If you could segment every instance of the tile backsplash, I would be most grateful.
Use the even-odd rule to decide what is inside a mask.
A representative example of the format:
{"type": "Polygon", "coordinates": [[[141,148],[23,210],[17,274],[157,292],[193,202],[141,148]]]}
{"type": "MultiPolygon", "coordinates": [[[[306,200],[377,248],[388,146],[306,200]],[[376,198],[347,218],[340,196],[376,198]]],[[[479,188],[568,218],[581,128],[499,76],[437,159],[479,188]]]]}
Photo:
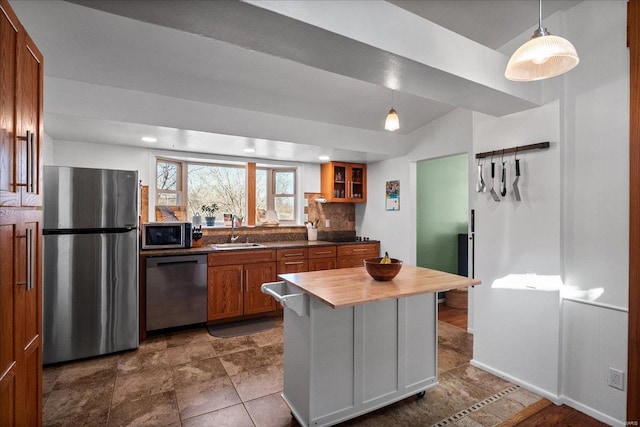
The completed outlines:
{"type": "Polygon", "coordinates": [[[352,231],[355,233],[355,203],[321,203],[315,202],[315,199],[323,197],[321,193],[303,193],[307,202],[304,213],[308,216],[308,220],[312,222],[319,218],[319,223],[318,227],[319,233],[326,232],[335,232],[352,231]],[[326,220],[330,219],[330,227],[326,228],[326,220]]]}

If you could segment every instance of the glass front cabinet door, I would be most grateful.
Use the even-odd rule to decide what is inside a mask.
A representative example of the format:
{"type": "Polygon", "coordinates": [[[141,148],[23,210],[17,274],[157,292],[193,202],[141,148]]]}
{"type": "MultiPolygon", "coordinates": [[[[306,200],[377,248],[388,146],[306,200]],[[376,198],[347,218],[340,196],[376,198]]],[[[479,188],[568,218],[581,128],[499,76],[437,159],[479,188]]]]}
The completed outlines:
{"type": "Polygon", "coordinates": [[[366,164],[335,162],[330,162],[321,165],[321,190],[324,197],[330,202],[342,202],[357,203],[366,202],[366,164]]]}

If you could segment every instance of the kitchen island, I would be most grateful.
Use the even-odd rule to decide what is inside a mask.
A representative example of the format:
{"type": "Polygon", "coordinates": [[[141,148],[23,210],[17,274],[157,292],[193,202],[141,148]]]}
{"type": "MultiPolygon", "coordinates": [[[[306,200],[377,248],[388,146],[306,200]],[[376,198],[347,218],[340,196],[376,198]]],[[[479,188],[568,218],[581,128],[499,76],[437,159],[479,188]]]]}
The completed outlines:
{"type": "Polygon", "coordinates": [[[297,420],[302,426],[328,426],[347,420],[413,395],[423,396],[425,390],[437,384],[437,292],[477,285],[480,281],[443,272],[404,264],[401,271],[392,281],[384,282],[375,281],[368,275],[363,267],[278,275],[283,281],[263,284],[262,291],[271,295],[284,306],[284,388],[283,397],[297,420]]]}

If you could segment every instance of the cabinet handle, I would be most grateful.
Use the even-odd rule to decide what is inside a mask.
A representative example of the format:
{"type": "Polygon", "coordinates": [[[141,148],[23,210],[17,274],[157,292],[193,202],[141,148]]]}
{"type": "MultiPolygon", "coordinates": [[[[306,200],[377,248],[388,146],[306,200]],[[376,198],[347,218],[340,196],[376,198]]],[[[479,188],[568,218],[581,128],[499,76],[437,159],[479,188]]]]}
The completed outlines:
{"type": "Polygon", "coordinates": [[[27,192],[35,192],[34,176],[35,166],[36,165],[35,152],[36,152],[34,138],[34,132],[31,131],[29,140],[27,143],[28,152],[27,175],[27,192]]]}
{"type": "Polygon", "coordinates": [[[31,136],[30,131],[26,131],[26,158],[27,156],[26,163],[26,186],[27,192],[31,192],[31,147],[32,149],[31,142],[31,136]]]}
{"type": "Polygon", "coordinates": [[[26,136],[18,136],[17,139],[21,141],[26,141],[26,182],[22,182],[15,184],[18,186],[27,188],[27,192],[30,192],[30,174],[31,152],[30,141],[32,140],[31,133],[28,129],[26,132],[26,136]]]}
{"type": "Polygon", "coordinates": [[[332,254],[332,251],[319,251],[315,252],[316,255],[327,254],[332,254]]]}
{"type": "Polygon", "coordinates": [[[33,231],[30,227],[26,229],[27,241],[27,278],[26,289],[31,291],[34,287],[34,278],[35,274],[34,267],[35,267],[34,262],[35,258],[33,252],[33,246],[34,248],[33,239],[33,231]]]}
{"type": "Polygon", "coordinates": [[[240,291],[243,292],[244,292],[245,286],[244,274],[244,270],[243,268],[240,272],[241,274],[240,287],[240,291]]]}
{"type": "Polygon", "coordinates": [[[305,254],[301,252],[302,253],[285,253],[284,256],[285,257],[299,256],[303,256],[305,254]]]}
{"type": "Polygon", "coordinates": [[[243,275],[245,279],[244,281],[245,285],[245,292],[249,292],[248,279],[248,271],[246,270],[244,270],[245,274],[243,275]]]}
{"type": "Polygon", "coordinates": [[[366,252],[369,250],[366,248],[355,248],[351,251],[356,252],[366,252]]]}
{"type": "Polygon", "coordinates": [[[35,259],[33,252],[33,230],[28,227],[25,231],[25,235],[20,235],[16,237],[21,238],[26,238],[26,255],[27,263],[26,280],[24,281],[17,282],[18,285],[26,285],[26,290],[32,290],[34,287],[35,265],[34,263],[35,259]]]}
{"type": "Polygon", "coordinates": [[[292,261],[290,262],[286,262],[283,264],[287,265],[290,265],[303,264],[304,261],[292,261]]]}

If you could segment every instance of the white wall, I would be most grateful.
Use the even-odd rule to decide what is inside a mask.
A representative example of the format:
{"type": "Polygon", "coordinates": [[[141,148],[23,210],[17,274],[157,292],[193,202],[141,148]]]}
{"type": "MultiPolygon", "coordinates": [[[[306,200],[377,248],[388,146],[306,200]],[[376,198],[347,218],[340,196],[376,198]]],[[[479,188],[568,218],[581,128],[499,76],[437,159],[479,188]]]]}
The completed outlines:
{"type": "Polygon", "coordinates": [[[566,76],[566,93],[564,106],[566,150],[564,166],[565,174],[565,261],[566,267],[565,282],[568,292],[564,295],[588,299],[587,294],[603,290],[595,301],[623,307],[628,307],[629,120],[629,55],[626,46],[626,2],[618,1],[583,2],[567,13],[568,35],[580,51],[581,64],[566,76]]]}
{"type": "MultiPolygon", "coordinates": [[[[551,141],[550,149],[519,153],[521,174],[519,185],[522,201],[515,201],[511,184],[515,178],[513,154],[507,157],[507,196],[497,203],[488,193],[473,192],[472,203],[476,212],[476,276],[483,284],[474,289],[474,354],[472,363],[496,374],[510,379],[557,402],[559,390],[560,296],[561,273],[560,254],[560,168],[559,101],[545,106],[500,118],[474,113],[474,152],[484,152],[545,141],[551,141]]],[[[495,184],[498,187],[502,159],[498,151],[493,161],[497,164],[495,184]]],[[[491,189],[490,158],[484,162],[486,184],[491,189]]]]}
{"type": "Polygon", "coordinates": [[[53,156],[50,165],[61,166],[95,168],[130,170],[138,170],[139,178],[146,186],[149,182],[153,182],[149,173],[148,162],[149,150],[145,149],[125,146],[77,142],[61,141],[55,140],[52,142],[53,150],[53,156]]]}
{"type": "Polygon", "coordinates": [[[44,141],[44,145],[42,153],[43,163],[43,164],[48,165],[52,164],[53,162],[53,141],[49,135],[45,133],[43,135],[44,141]]]}
{"type": "Polygon", "coordinates": [[[629,179],[629,52],[626,46],[626,1],[589,1],[580,3],[565,13],[566,35],[574,44],[580,55],[581,64],[565,76],[565,95],[563,104],[565,149],[563,165],[564,176],[563,195],[564,296],[581,302],[563,300],[562,345],[562,389],[563,401],[610,424],[621,424],[626,414],[626,393],[608,386],[606,380],[609,366],[625,371],[627,366],[629,179]]]}

